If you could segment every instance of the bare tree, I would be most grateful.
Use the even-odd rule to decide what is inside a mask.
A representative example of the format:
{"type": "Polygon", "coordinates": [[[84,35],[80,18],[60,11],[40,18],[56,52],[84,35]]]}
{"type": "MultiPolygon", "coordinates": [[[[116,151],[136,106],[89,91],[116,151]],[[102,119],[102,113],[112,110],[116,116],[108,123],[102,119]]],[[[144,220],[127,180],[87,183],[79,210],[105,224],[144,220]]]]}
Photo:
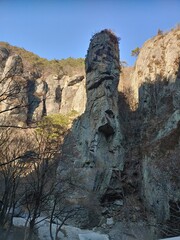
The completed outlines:
{"type": "Polygon", "coordinates": [[[30,148],[30,144],[27,144],[26,140],[23,135],[14,131],[10,129],[1,129],[0,156],[0,170],[1,192],[1,199],[2,205],[0,211],[0,227],[2,228],[6,225],[8,225],[7,233],[12,226],[15,210],[18,206],[18,202],[22,194],[20,190],[20,186],[21,178],[25,169],[24,164],[21,160],[25,153],[30,148]],[[17,147],[18,144],[18,149],[17,147]]]}
{"type": "MultiPolygon", "coordinates": [[[[31,131],[35,133],[32,138],[27,142],[26,135],[21,137],[18,128],[23,129],[23,127],[19,127],[15,124],[9,121],[5,121],[0,127],[1,140],[0,141],[0,178],[2,185],[1,191],[2,197],[0,211],[0,227],[3,227],[8,224],[8,229],[9,231],[13,223],[13,219],[17,206],[24,208],[27,215],[27,219],[25,227],[25,234],[24,239],[31,239],[36,231],[36,226],[38,225],[39,217],[46,213],[44,219],[49,217],[51,220],[51,225],[53,221],[58,222],[56,234],[56,238],[62,226],[67,219],[75,213],[73,211],[65,206],[63,193],[61,190],[58,194],[57,180],[56,177],[57,163],[54,159],[57,154],[59,154],[59,147],[67,130],[69,122],[67,118],[62,119],[58,117],[55,119],[46,117],[38,124],[37,129],[31,131]],[[60,123],[56,120],[61,119],[60,123]],[[59,224],[60,218],[61,220],[61,224],[59,224]],[[59,206],[59,200],[61,203],[59,206]]],[[[27,108],[31,103],[27,103],[27,81],[22,77],[14,74],[12,67],[6,74],[1,77],[0,84],[1,88],[0,93],[0,116],[4,119],[7,113],[12,114],[22,113],[26,114],[27,108]]]]}
{"type": "Polygon", "coordinates": [[[49,205],[57,188],[57,181],[56,176],[57,166],[57,162],[54,157],[59,153],[60,149],[59,146],[65,133],[67,129],[68,122],[65,123],[64,126],[54,121],[49,117],[45,117],[39,125],[34,134],[35,145],[33,158],[31,155],[29,161],[31,165],[31,172],[26,176],[25,189],[24,200],[24,204],[28,212],[27,225],[29,222],[29,227],[28,234],[24,234],[28,237],[26,238],[31,240],[36,231],[36,227],[38,223],[38,218],[42,215],[46,213],[46,216],[44,216],[44,219],[48,218],[50,215],[47,214],[49,205]]]}

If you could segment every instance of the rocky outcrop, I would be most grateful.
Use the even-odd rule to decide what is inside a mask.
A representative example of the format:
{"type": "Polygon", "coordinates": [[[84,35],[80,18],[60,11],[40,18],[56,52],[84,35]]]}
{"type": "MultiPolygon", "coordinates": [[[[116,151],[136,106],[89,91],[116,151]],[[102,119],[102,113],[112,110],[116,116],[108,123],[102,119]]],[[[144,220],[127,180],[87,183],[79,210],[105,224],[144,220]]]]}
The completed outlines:
{"type": "MultiPolygon", "coordinates": [[[[41,78],[33,78],[31,74],[30,73],[30,78],[28,78],[27,83],[27,90],[28,104],[27,123],[28,125],[34,122],[35,122],[39,121],[42,117],[46,115],[46,108],[45,101],[46,95],[48,91],[48,87],[46,82],[41,78]]],[[[38,75],[37,77],[39,77],[38,75]]]]}
{"type": "Polygon", "coordinates": [[[64,76],[64,77],[61,81],[60,87],[62,92],[61,97],[60,113],[65,114],[66,114],[71,111],[74,110],[80,115],[84,112],[86,103],[86,99],[85,82],[85,74],[81,73],[83,74],[77,74],[71,77],[67,76],[64,76]]]}
{"type": "Polygon", "coordinates": [[[0,46],[0,64],[1,62],[0,67],[0,74],[2,75],[5,65],[7,59],[9,55],[9,51],[5,48],[0,46]]]}
{"type": "Polygon", "coordinates": [[[79,115],[83,113],[85,108],[86,99],[85,86],[85,82],[84,75],[76,75],[72,77],[67,75],[63,75],[60,79],[59,77],[51,74],[45,78],[41,77],[36,79],[32,79],[32,78],[28,80],[28,99],[29,103],[28,114],[28,122],[30,123],[41,119],[45,115],[53,114],[57,113],[66,114],[70,113],[71,111],[75,111],[79,115]]]}
{"type": "Polygon", "coordinates": [[[142,196],[149,215],[153,213],[156,220],[162,227],[157,230],[165,235],[163,236],[172,236],[179,233],[174,230],[180,228],[177,224],[177,216],[180,216],[179,210],[173,206],[179,205],[180,198],[179,187],[180,181],[177,173],[179,168],[178,160],[180,156],[179,150],[180,148],[179,144],[180,136],[179,128],[180,118],[179,112],[180,108],[180,48],[180,30],[177,28],[167,33],[160,34],[146,42],[142,48],[138,57],[132,79],[132,85],[139,101],[136,113],[139,117],[139,130],[141,133],[139,137],[140,144],[141,170],[142,178],[140,182],[142,196]]]}
{"type": "Polygon", "coordinates": [[[80,72],[73,76],[69,76],[64,74],[59,75],[49,74],[48,76],[36,71],[32,67],[31,71],[24,70],[23,61],[21,57],[15,54],[11,55],[7,49],[3,47],[0,47],[0,69],[1,101],[0,99],[1,122],[12,123],[19,126],[24,126],[29,125],[38,121],[45,115],[50,114],[59,113],[66,114],[72,111],[76,111],[76,115],[81,115],[84,111],[86,102],[85,79],[84,73],[80,72]]]}
{"type": "Polygon", "coordinates": [[[126,91],[130,89],[131,87],[132,89],[132,75],[134,72],[134,67],[132,66],[121,66],[120,73],[120,79],[118,87],[118,91],[121,92],[126,93],[126,91]]]}
{"type": "Polygon", "coordinates": [[[5,78],[7,78],[12,77],[16,75],[20,76],[23,72],[23,65],[21,57],[17,55],[13,55],[9,57],[6,62],[4,70],[2,75],[2,79],[5,78]]]}
{"type": "Polygon", "coordinates": [[[25,80],[22,76],[23,70],[23,65],[21,57],[17,55],[15,55],[9,56],[8,50],[4,48],[0,48],[1,56],[1,62],[0,67],[1,71],[0,80],[0,89],[1,87],[0,94],[0,111],[1,115],[0,116],[1,122],[8,123],[6,122],[13,124],[21,126],[26,122],[27,110],[27,99],[26,84],[27,84],[25,80]],[[16,119],[13,117],[16,116],[16,119]]]}
{"type": "Polygon", "coordinates": [[[148,112],[152,111],[153,105],[156,105],[156,108],[161,106],[164,107],[163,101],[163,97],[167,98],[168,94],[173,96],[174,102],[178,102],[175,100],[177,93],[177,88],[179,85],[179,72],[180,50],[180,45],[179,41],[180,35],[180,29],[177,28],[167,33],[161,33],[146,42],[141,49],[137,60],[135,65],[135,69],[132,78],[132,87],[134,91],[136,100],[138,100],[141,111],[148,112]],[[164,89],[162,92],[162,88],[164,89]]]}

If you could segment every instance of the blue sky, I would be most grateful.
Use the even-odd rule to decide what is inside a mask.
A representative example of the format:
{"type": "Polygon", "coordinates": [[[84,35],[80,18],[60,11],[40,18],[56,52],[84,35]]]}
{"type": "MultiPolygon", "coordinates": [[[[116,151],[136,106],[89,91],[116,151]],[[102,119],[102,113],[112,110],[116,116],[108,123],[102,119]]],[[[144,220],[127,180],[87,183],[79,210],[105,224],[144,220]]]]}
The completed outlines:
{"type": "Polygon", "coordinates": [[[79,57],[85,57],[91,36],[95,33],[105,28],[111,29],[121,38],[120,45],[120,52],[121,60],[125,61],[131,66],[134,62],[135,58],[131,56],[131,50],[137,47],[141,47],[145,41],[157,34],[158,29],[165,31],[169,30],[174,27],[180,22],[180,0],[0,0],[0,41],[4,41],[16,46],[22,47],[37,54],[42,57],[49,59],[60,59],[70,57],[78,58],[79,57]]]}

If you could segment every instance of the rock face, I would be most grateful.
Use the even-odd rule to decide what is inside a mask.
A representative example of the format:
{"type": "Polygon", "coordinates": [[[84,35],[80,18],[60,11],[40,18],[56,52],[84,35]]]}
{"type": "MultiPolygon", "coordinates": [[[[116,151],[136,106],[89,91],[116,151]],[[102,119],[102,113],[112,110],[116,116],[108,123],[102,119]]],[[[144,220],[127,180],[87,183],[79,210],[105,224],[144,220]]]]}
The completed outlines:
{"type": "MultiPolygon", "coordinates": [[[[136,62],[134,72],[132,76],[132,86],[134,90],[136,99],[140,98],[139,99],[141,108],[146,105],[149,110],[152,109],[149,102],[151,93],[148,86],[154,85],[156,91],[155,92],[157,96],[154,96],[154,101],[158,102],[158,92],[166,82],[169,86],[175,83],[178,85],[177,78],[177,74],[179,70],[179,63],[180,55],[179,51],[180,47],[179,36],[180,38],[180,32],[179,27],[167,33],[158,34],[158,35],[151,39],[146,42],[141,49],[140,53],[136,62]]],[[[152,95],[151,98],[152,101],[152,95]]]]}
{"type": "Polygon", "coordinates": [[[140,134],[139,139],[140,143],[141,171],[142,178],[140,182],[142,196],[144,199],[144,204],[147,208],[149,212],[153,212],[156,220],[162,224],[160,232],[164,228],[167,236],[173,236],[174,229],[180,229],[175,216],[180,216],[179,210],[174,206],[179,205],[180,197],[179,186],[180,188],[179,173],[179,164],[178,160],[180,156],[180,134],[179,130],[180,116],[180,33],[180,29],[177,28],[167,33],[158,35],[152,39],[148,40],[141,49],[135,67],[132,80],[132,85],[139,101],[138,108],[136,112],[139,116],[139,128],[140,134]]]}
{"type": "Polygon", "coordinates": [[[2,78],[6,78],[11,77],[15,75],[21,75],[23,72],[23,65],[21,57],[17,55],[13,55],[9,57],[6,62],[4,70],[2,76],[2,78]]]}
{"type": "Polygon", "coordinates": [[[9,55],[9,51],[5,48],[4,47],[0,47],[0,64],[1,62],[0,67],[0,74],[2,75],[5,65],[7,59],[9,55]]]}
{"type": "Polygon", "coordinates": [[[42,116],[56,113],[67,114],[72,111],[76,111],[79,115],[83,113],[85,108],[86,99],[85,84],[85,78],[83,74],[71,77],[67,75],[62,76],[62,78],[58,78],[58,77],[52,74],[45,78],[41,77],[36,79],[29,79],[28,82],[29,89],[28,90],[29,109],[28,110],[28,122],[33,122],[41,119],[42,116]]]}
{"type": "Polygon", "coordinates": [[[31,124],[40,120],[44,115],[58,113],[66,114],[74,110],[80,115],[84,112],[86,102],[85,79],[84,73],[82,72],[73,76],[64,75],[58,76],[51,74],[45,77],[40,72],[32,70],[28,72],[24,72],[23,61],[21,57],[15,54],[11,55],[7,49],[3,47],[0,47],[0,75],[1,97],[0,104],[1,122],[12,123],[19,126],[25,126],[31,124]]]}
{"type": "Polygon", "coordinates": [[[8,50],[4,48],[0,48],[0,54],[1,58],[0,67],[0,97],[1,95],[0,102],[0,111],[1,115],[0,116],[1,122],[15,123],[21,126],[26,122],[27,110],[26,106],[27,106],[26,83],[25,79],[22,77],[23,69],[23,65],[21,57],[17,55],[9,56],[9,54],[8,50]],[[16,116],[16,120],[15,121],[14,116],[16,116]]]}
{"type": "Polygon", "coordinates": [[[42,116],[56,113],[67,114],[73,110],[77,112],[79,115],[84,112],[86,100],[85,85],[84,75],[76,75],[72,77],[66,76],[62,76],[62,78],[58,78],[57,76],[51,74],[45,79],[42,77],[35,79],[32,78],[28,80],[28,98],[29,102],[28,115],[28,122],[30,123],[41,119],[42,116]]]}
{"type": "Polygon", "coordinates": [[[49,78],[45,79],[49,87],[48,88],[49,91],[46,98],[47,114],[51,113],[55,113],[59,112],[63,114],[67,114],[68,113],[72,110],[74,110],[80,114],[84,113],[86,101],[85,81],[85,77],[83,73],[81,74],[77,74],[71,77],[65,75],[60,79],[58,79],[54,78],[53,80],[49,78]],[[56,106],[55,109],[52,109],[53,106],[56,106]]]}
{"type": "MultiPolygon", "coordinates": [[[[87,100],[85,112],[75,123],[70,134],[66,138],[63,150],[63,158],[68,160],[81,175],[81,182],[82,186],[90,191],[94,191],[102,197],[108,189],[110,183],[112,179],[114,171],[120,172],[123,168],[123,158],[124,150],[122,146],[123,138],[120,123],[118,108],[117,104],[118,96],[117,88],[119,80],[119,54],[117,38],[110,31],[105,30],[96,34],[95,34],[90,43],[85,63],[86,65],[86,84],[87,100]]],[[[121,194],[120,189],[115,189],[118,191],[112,194],[121,194]]]]}

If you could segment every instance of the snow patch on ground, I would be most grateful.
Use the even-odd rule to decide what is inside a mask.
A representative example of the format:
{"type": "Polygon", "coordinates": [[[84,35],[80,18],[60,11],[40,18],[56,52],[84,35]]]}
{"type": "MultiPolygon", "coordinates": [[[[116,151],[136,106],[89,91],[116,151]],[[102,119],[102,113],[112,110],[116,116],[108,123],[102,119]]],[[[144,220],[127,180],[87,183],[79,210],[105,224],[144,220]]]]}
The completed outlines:
{"type": "Polygon", "coordinates": [[[107,235],[103,234],[96,233],[92,232],[88,233],[82,234],[79,234],[79,240],[109,240],[109,237],[107,235]]]}
{"type": "Polygon", "coordinates": [[[26,223],[26,219],[25,218],[15,217],[13,219],[13,225],[19,227],[24,227],[26,223]]]}
{"type": "MultiPolygon", "coordinates": [[[[97,233],[90,230],[82,230],[82,229],[67,225],[63,225],[61,231],[58,232],[58,237],[63,240],[109,240],[109,239],[108,235],[97,233]]],[[[38,232],[38,236],[40,240],[51,240],[50,233],[50,224],[49,219],[43,219],[43,217],[37,219],[37,222],[39,222],[37,225],[38,232]]],[[[13,219],[13,224],[16,226],[22,227],[25,226],[26,220],[25,218],[15,217],[13,219]]],[[[52,224],[52,231],[53,237],[55,237],[57,228],[58,227],[56,224],[52,224]]]]}
{"type": "Polygon", "coordinates": [[[174,237],[170,238],[160,239],[161,240],[180,240],[180,236],[178,237],[174,237]]]}

